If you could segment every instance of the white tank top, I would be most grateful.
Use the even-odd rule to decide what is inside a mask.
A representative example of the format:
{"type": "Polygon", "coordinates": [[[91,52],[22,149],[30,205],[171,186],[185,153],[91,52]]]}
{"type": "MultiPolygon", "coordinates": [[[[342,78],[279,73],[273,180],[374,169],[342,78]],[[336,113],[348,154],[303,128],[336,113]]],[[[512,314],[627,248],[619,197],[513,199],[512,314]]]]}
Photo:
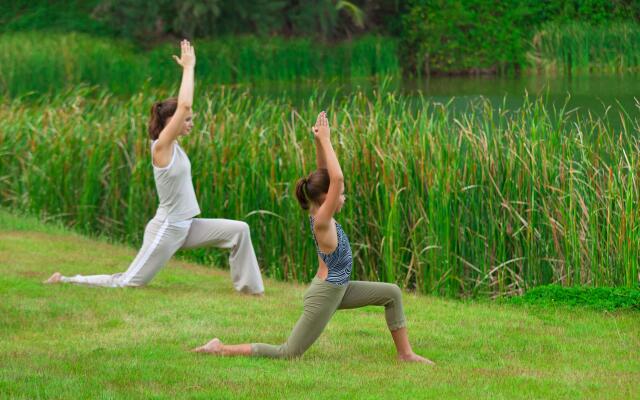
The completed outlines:
{"type": "MultiPolygon", "coordinates": [[[[192,181],[191,172],[191,164],[186,154],[176,142],[173,148],[171,161],[166,167],[162,168],[156,167],[152,162],[156,187],[159,199],[159,205],[156,214],[156,218],[166,220],[170,223],[187,220],[196,216],[201,213],[196,197],[192,181]]],[[[153,147],[156,141],[153,141],[151,148],[153,154],[153,147]]]]}

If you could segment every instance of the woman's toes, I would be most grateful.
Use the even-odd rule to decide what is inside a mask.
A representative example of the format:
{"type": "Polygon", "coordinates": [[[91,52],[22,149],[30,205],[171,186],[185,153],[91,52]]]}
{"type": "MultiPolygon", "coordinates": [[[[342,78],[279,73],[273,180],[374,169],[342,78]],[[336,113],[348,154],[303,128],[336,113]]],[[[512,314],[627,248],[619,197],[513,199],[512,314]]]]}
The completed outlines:
{"type": "Polygon", "coordinates": [[[46,284],[51,284],[60,282],[62,277],[61,273],[57,272],[55,272],[52,276],[46,280],[42,282],[46,284]]]}

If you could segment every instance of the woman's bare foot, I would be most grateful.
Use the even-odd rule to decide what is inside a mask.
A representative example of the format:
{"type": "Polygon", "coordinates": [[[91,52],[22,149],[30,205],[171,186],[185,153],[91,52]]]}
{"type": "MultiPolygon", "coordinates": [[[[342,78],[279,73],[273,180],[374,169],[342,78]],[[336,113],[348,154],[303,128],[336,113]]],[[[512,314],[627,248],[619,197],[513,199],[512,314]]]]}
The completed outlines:
{"type": "Polygon", "coordinates": [[[414,353],[409,353],[411,354],[402,355],[398,355],[398,359],[399,361],[408,362],[413,362],[424,363],[430,365],[435,365],[435,363],[434,362],[430,360],[420,356],[414,353]]]}
{"type": "Polygon", "coordinates": [[[48,284],[53,284],[61,282],[62,275],[58,272],[55,272],[51,277],[44,281],[43,282],[43,283],[48,284]]]}
{"type": "Polygon", "coordinates": [[[222,349],[222,342],[217,338],[215,338],[210,341],[204,345],[193,349],[191,350],[192,352],[207,353],[216,354],[220,354],[222,349]]]}

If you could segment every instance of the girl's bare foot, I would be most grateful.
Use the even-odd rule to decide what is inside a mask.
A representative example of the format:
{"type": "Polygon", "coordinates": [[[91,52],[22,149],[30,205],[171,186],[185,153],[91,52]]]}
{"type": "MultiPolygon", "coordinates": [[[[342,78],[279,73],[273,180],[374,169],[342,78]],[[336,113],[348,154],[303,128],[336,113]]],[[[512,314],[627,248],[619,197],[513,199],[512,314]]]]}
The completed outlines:
{"type": "Polygon", "coordinates": [[[398,359],[399,361],[408,362],[413,362],[424,363],[430,365],[435,365],[435,363],[434,362],[430,360],[420,356],[414,353],[409,353],[411,354],[402,355],[398,355],[398,359]]]}
{"type": "Polygon", "coordinates": [[[194,352],[207,353],[216,354],[220,354],[222,349],[222,342],[217,338],[215,338],[210,341],[204,345],[193,349],[190,351],[194,352]]]}
{"type": "Polygon", "coordinates": [[[58,272],[55,272],[51,277],[44,281],[43,282],[43,283],[48,284],[53,284],[61,282],[62,275],[58,272]]]}

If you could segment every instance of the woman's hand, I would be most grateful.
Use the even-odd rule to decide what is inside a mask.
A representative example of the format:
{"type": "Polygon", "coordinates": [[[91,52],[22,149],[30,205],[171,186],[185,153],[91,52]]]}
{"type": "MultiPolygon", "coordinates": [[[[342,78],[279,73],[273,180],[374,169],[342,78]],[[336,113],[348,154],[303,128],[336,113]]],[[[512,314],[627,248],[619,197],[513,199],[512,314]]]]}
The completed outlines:
{"type": "Polygon", "coordinates": [[[316,139],[330,139],[330,130],[328,124],[328,120],[326,116],[326,112],[324,110],[318,115],[316,123],[313,127],[312,130],[316,139]]]}
{"type": "Polygon", "coordinates": [[[181,41],[181,55],[179,59],[175,54],[173,57],[178,64],[184,68],[194,67],[196,62],[195,52],[193,47],[187,39],[181,41]]]}

